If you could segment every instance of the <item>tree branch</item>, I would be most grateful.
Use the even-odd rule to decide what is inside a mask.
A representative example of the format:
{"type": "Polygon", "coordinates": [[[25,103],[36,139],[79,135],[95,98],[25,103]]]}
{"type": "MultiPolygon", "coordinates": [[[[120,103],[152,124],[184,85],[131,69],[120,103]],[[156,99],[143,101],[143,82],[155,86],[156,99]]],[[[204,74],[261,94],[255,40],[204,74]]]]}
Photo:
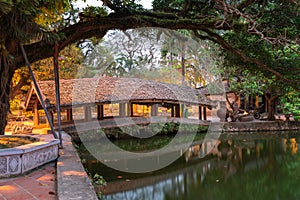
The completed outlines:
{"type": "MultiPolygon", "coordinates": [[[[78,23],[65,28],[56,33],[61,36],[59,42],[58,40],[60,50],[68,45],[80,40],[90,38],[94,36],[101,38],[106,34],[108,30],[125,30],[143,27],[157,27],[166,28],[174,30],[182,29],[197,30],[201,30],[208,27],[215,28],[215,21],[211,20],[203,19],[194,19],[182,18],[177,20],[171,19],[167,19],[161,18],[160,13],[156,16],[154,12],[151,16],[140,14],[139,15],[122,13],[121,15],[114,13],[108,16],[95,18],[91,20],[78,23]]],[[[52,56],[54,51],[53,48],[55,41],[49,41],[44,39],[44,40],[32,44],[24,45],[26,52],[28,52],[28,57],[31,63],[32,62],[52,56]]],[[[25,64],[20,50],[19,55],[15,56],[15,61],[18,69],[25,64]]],[[[223,29],[227,29],[224,26],[223,29]]]]}
{"type": "Polygon", "coordinates": [[[104,6],[106,6],[112,10],[117,11],[119,11],[121,9],[119,8],[109,0],[102,0],[104,6]]]}
{"type": "Polygon", "coordinates": [[[203,39],[205,38],[210,40],[221,45],[223,48],[232,52],[242,59],[244,63],[250,63],[255,64],[265,70],[270,72],[276,76],[283,79],[284,80],[293,83],[297,83],[292,80],[286,78],[285,76],[269,67],[262,62],[256,59],[249,57],[242,52],[238,49],[229,44],[229,43],[218,34],[208,29],[206,29],[202,30],[208,34],[208,36],[201,36],[198,32],[194,32],[195,36],[201,38],[199,39],[203,39]]]}

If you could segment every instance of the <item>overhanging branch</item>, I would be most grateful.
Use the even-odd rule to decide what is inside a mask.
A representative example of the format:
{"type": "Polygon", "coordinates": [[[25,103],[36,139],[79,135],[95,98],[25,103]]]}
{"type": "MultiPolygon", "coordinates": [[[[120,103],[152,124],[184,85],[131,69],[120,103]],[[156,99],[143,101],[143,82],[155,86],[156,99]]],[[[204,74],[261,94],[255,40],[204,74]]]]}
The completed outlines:
{"type": "Polygon", "coordinates": [[[195,32],[194,31],[195,36],[200,38],[201,39],[207,39],[217,43],[221,45],[223,48],[232,52],[242,59],[245,63],[250,63],[255,64],[261,68],[262,69],[270,72],[276,76],[283,79],[284,80],[292,83],[296,83],[294,81],[287,78],[283,75],[277,71],[274,70],[266,65],[262,62],[256,59],[250,57],[246,55],[238,49],[229,44],[229,43],[218,34],[208,29],[206,29],[202,30],[208,34],[208,36],[201,36],[199,33],[195,32]]]}
{"type": "MultiPolygon", "coordinates": [[[[206,18],[197,20],[184,18],[176,20],[172,19],[165,19],[158,17],[154,16],[146,16],[142,14],[138,15],[121,15],[113,14],[108,16],[95,18],[91,20],[78,23],[67,27],[57,32],[57,34],[61,36],[59,41],[57,41],[59,44],[60,50],[69,45],[83,39],[87,39],[93,37],[93,36],[104,37],[108,30],[125,30],[143,27],[155,27],[166,28],[174,30],[184,29],[193,30],[201,30],[208,27],[215,28],[215,21],[206,19],[206,18]]],[[[52,56],[54,52],[53,48],[48,48],[53,46],[55,41],[51,41],[41,40],[43,41],[23,46],[28,53],[28,59],[32,62],[52,56]]],[[[21,54],[16,57],[15,61],[18,68],[25,65],[24,61],[21,54]]]]}

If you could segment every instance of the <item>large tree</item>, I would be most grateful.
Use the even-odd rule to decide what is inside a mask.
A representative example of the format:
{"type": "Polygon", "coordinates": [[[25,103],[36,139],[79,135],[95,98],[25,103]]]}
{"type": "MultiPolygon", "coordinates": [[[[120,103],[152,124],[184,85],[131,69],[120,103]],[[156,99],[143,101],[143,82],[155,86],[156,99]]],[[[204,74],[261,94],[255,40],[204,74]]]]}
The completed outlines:
{"type": "Polygon", "coordinates": [[[11,82],[14,71],[26,65],[19,45],[23,45],[31,63],[54,55],[54,45],[57,44],[60,50],[73,43],[93,37],[102,38],[110,30],[116,29],[123,30],[132,29],[140,27],[161,27],[175,30],[182,29],[190,30],[198,39],[207,39],[218,43],[224,48],[240,59],[245,65],[277,76],[294,87],[298,86],[299,76],[292,76],[284,66],[278,65],[275,59],[265,60],[263,56],[259,55],[255,48],[247,48],[247,42],[243,47],[243,42],[235,43],[234,39],[242,39],[242,36],[253,39],[254,44],[262,44],[271,51],[277,51],[284,48],[299,53],[300,10],[298,1],[290,0],[255,1],[251,0],[235,0],[231,1],[215,0],[153,0],[153,10],[147,10],[136,4],[135,0],[99,0],[99,8],[90,8],[85,11],[78,13],[70,6],[71,0],[21,0],[17,1],[9,0],[0,0],[0,110],[0,134],[3,134],[9,105],[9,98],[11,82]],[[50,18],[48,26],[41,26],[38,19],[50,18]],[[69,14],[62,15],[62,11],[70,11],[69,14]],[[81,20],[73,20],[73,16],[78,16],[81,20]],[[234,37],[227,37],[228,33],[234,37]]]}

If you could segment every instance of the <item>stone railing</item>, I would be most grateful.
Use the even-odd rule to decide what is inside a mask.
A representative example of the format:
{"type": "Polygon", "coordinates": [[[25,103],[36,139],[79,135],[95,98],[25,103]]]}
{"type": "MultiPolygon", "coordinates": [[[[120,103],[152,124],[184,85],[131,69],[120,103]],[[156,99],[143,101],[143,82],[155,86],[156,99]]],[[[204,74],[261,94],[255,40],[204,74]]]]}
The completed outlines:
{"type": "Polygon", "coordinates": [[[57,159],[58,157],[58,150],[59,140],[55,139],[42,139],[37,142],[20,146],[14,148],[0,149],[0,178],[7,177],[16,176],[27,172],[42,165],[57,159]]]}

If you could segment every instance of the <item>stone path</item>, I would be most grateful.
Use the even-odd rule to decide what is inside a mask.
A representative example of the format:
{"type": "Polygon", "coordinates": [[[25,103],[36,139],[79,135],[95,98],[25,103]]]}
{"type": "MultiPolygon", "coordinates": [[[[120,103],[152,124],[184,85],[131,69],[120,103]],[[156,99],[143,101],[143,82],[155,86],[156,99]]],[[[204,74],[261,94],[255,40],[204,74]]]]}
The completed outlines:
{"type": "Polygon", "coordinates": [[[57,162],[57,174],[58,196],[58,200],[96,200],[98,199],[94,189],[81,163],[81,161],[75,149],[72,144],[70,136],[64,132],[62,132],[63,144],[64,148],[60,150],[60,156],[57,162]]]}
{"type": "Polygon", "coordinates": [[[0,200],[57,200],[56,193],[56,162],[51,163],[47,164],[36,170],[26,175],[14,178],[6,179],[0,179],[0,200]]]}

